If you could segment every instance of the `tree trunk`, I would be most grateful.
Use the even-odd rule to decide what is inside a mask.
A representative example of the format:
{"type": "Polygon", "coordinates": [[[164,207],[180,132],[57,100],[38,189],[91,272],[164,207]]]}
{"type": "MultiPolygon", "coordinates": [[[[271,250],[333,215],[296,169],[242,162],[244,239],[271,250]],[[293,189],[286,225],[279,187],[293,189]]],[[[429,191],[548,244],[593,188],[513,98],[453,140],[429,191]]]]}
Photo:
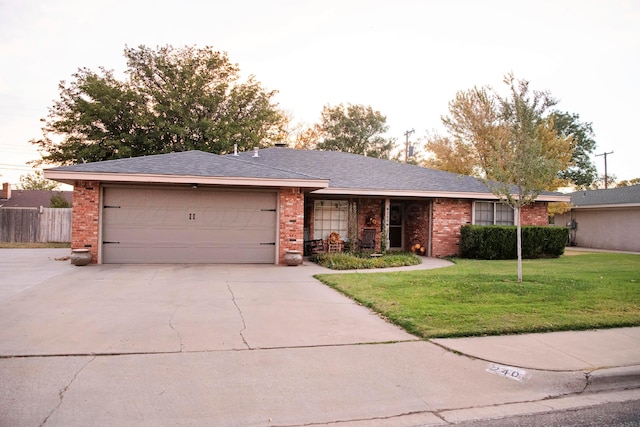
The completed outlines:
{"type": "Polygon", "coordinates": [[[521,225],[521,220],[520,215],[521,209],[519,206],[515,208],[515,213],[517,225],[517,248],[518,270],[518,283],[522,283],[523,278],[522,277],[522,248],[521,225]]]}

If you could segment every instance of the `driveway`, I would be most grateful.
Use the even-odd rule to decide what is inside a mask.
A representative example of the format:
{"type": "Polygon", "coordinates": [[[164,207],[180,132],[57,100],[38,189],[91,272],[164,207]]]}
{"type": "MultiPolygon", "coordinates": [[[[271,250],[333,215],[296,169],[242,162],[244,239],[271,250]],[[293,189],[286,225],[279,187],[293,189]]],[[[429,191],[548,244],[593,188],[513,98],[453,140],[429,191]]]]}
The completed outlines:
{"type": "Polygon", "coordinates": [[[70,266],[68,261],[55,261],[67,254],[68,250],[0,250],[0,409],[0,425],[23,426],[128,425],[297,425],[344,422],[360,425],[393,425],[442,424],[446,410],[454,418],[456,408],[492,408],[497,404],[535,401],[583,391],[587,382],[582,372],[529,371],[525,381],[513,381],[489,372],[485,361],[470,359],[414,337],[312,278],[312,274],[328,271],[312,264],[295,267],[243,265],[70,266]]]}
{"type": "Polygon", "coordinates": [[[317,282],[311,277],[313,273],[326,270],[312,264],[290,268],[269,265],[94,265],[83,267],[69,266],[69,261],[56,261],[55,253],[48,253],[36,262],[28,263],[22,255],[11,271],[7,271],[9,250],[4,250],[2,277],[9,277],[1,302],[0,356],[160,353],[317,346],[416,340],[413,336],[386,322],[370,311],[317,282]]]}

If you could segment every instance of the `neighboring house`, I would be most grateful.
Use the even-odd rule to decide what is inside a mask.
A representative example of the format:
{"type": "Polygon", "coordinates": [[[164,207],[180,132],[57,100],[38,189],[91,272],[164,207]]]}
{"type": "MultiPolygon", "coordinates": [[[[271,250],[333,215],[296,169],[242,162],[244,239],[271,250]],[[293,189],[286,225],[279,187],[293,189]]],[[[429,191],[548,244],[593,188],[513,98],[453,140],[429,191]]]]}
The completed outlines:
{"type": "MultiPolygon", "coordinates": [[[[300,150],[277,147],[257,151],[223,156],[197,151],[173,153],[74,165],[44,170],[45,178],[74,185],[73,226],[72,247],[89,248],[98,263],[282,263],[287,250],[302,250],[306,240],[325,239],[334,231],[345,241],[350,235],[358,237],[348,245],[357,246],[372,234],[374,249],[406,250],[416,243],[426,247],[430,256],[442,257],[457,254],[461,226],[468,223],[483,224],[513,224],[513,211],[503,204],[478,180],[471,177],[386,160],[339,152],[300,150]]],[[[548,225],[547,201],[570,201],[566,195],[548,192],[541,195],[536,203],[522,210],[523,224],[548,225]]]]}
{"type": "Polygon", "coordinates": [[[578,191],[570,194],[572,207],[570,211],[562,215],[557,215],[554,221],[556,225],[572,227],[569,244],[580,247],[640,252],[640,185],[633,186],[596,190],[578,191]]]}
{"type": "Polygon", "coordinates": [[[0,207],[30,207],[35,208],[44,207],[46,208],[50,207],[52,197],[57,195],[62,196],[71,206],[73,194],[73,191],[60,191],[38,190],[12,190],[10,183],[3,183],[2,189],[2,193],[0,197],[0,207]]]}

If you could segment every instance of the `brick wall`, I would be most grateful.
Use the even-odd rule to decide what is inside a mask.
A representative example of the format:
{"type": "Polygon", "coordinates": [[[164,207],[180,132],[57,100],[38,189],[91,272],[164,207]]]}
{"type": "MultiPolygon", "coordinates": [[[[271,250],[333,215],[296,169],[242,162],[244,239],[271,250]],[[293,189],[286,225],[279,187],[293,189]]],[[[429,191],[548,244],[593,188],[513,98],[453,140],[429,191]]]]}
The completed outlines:
{"type": "Polygon", "coordinates": [[[523,207],[521,211],[521,217],[522,225],[527,225],[544,226],[549,225],[549,220],[546,202],[537,202],[533,204],[523,207]]]}
{"type": "Polygon", "coordinates": [[[100,197],[100,186],[99,182],[87,181],[77,181],[74,186],[72,218],[72,230],[71,245],[72,249],[80,249],[84,248],[88,249],[92,255],[92,263],[97,263],[98,259],[99,239],[99,219],[100,197]]]}
{"type": "Polygon", "coordinates": [[[420,244],[421,246],[428,247],[429,239],[429,210],[430,202],[426,201],[419,202],[411,202],[406,205],[405,248],[403,249],[408,250],[416,244],[420,244]]]}
{"type": "Polygon", "coordinates": [[[304,195],[299,188],[282,188],[279,193],[280,216],[279,219],[279,263],[284,264],[284,257],[287,250],[296,250],[302,252],[304,243],[304,195]]]}
{"type": "Polygon", "coordinates": [[[460,229],[462,225],[472,222],[472,208],[473,202],[469,200],[443,199],[435,199],[433,203],[433,216],[432,249],[431,255],[435,257],[442,257],[459,254],[460,229]]]}

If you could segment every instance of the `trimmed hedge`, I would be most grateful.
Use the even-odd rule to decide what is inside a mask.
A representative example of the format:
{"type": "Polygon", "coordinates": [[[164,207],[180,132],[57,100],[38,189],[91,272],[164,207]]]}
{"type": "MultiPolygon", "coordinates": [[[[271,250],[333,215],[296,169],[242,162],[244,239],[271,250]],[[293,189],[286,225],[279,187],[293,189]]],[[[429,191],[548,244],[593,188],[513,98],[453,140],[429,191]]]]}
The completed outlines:
{"type": "MultiPolygon", "coordinates": [[[[461,227],[460,256],[464,258],[493,260],[500,259],[517,259],[517,226],[489,226],[465,225],[461,227]]],[[[526,259],[553,257],[560,257],[563,253],[568,241],[569,229],[564,227],[540,226],[522,226],[522,257],[526,259]]]]}

